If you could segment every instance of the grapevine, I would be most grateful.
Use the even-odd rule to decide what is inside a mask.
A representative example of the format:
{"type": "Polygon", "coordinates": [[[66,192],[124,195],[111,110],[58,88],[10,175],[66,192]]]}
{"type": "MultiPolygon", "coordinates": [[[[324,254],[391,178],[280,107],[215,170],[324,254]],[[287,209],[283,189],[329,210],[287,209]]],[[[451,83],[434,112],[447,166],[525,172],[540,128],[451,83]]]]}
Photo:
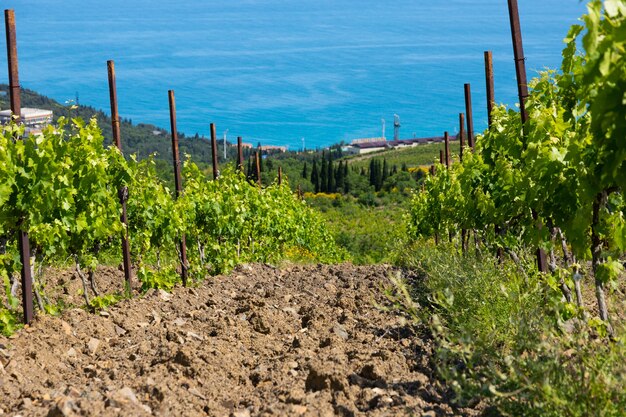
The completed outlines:
{"type": "Polygon", "coordinates": [[[474,230],[480,241],[491,247],[502,247],[515,257],[516,248],[527,246],[541,247],[550,252],[551,272],[560,276],[560,287],[569,302],[572,298],[569,288],[580,268],[575,260],[591,262],[600,317],[607,329],[611,330],[604,291],[616,280],[623,268],[619,259],[626,250],[623,189],[626,184],[626,148],[623,143],[626,133],[626,102],[623,95],[626,90],[626,40],[623,35],[626,25],[626,7],[622,1],[590,2],[582,25],[573,25],[567,37],[560,71],[545,71],[530,83],[531,91],[526,104],[530,119],[523,128],[518,113],[503,106],[495,108],[492,114],[493,125],[478,139],[474,152],[466,151],[462,162],[457,162],[447,171],[443,165],[437,165],[436,175],[426,178],[422,192],[415,193],[409,217],[409,229],[413,238],[439,236],[445,232],[460,229],[474,230]],[[570,271],[566,280],[556,261],[555,250],[560,247],[563,251],[564,267],[570,271]],[[504,232],[495,234],[495,226],[504,232]]]}

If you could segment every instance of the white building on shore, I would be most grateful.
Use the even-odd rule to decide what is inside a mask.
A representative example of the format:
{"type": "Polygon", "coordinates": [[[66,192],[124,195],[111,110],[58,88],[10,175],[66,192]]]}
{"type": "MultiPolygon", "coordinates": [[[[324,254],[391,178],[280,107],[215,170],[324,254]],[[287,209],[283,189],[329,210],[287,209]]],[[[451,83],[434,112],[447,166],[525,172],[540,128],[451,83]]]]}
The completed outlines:
{"type": "MultiPolygon", "coordinates": [[[[44,127],[51,123],[53,119],[53,111],[26,107],[21,109],[21,120],[24,124],[26,128],[26,134],[36,133],[40,133],[44,127]]],[[[0,110],[0,124],[7,124],[11,121],[12,114],[11,110],[0,110]]]]}

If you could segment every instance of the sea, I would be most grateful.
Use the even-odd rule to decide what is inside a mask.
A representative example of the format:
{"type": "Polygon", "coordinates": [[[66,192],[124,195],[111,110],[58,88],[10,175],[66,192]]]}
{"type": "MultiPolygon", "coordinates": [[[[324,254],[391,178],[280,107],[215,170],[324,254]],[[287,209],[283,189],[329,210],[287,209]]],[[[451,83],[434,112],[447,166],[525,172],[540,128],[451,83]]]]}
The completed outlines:
{"type": "MultiPolygon", "coordinates": [[[[179,130],[189,135],[209,135],[209,123],[216,123],[218,137],[232,140],[241,135],[246,143],[287,146],[291,150],[318,148],[353,139],[382,136],[383,119],[388,140],[394,137],[394,114],[399,118],[399,138],[439,136],[445,131],[458,132],[458,114],[464,111],[464,83],[471,83],[475,130],[482,131],[487,124],[483,51],[493,51],[496,101],[512,107],[518,102],[507,0],[190,0],[180,1],[148,0],[6,0],[2,5],[15,10],[21,85],[68,104],[76,102],[110,111],[106,61],[115,60],[120,115],[137,123],[149,123],[169,128],[168,90],[175,90],[179,130]]],[[[518,0],[529,79],[540,71],[559,68],[566,32],[586,11],[585,3],[578,0],[518,0]]],[[[1,54],[0,68],[6,68],[6,54],[1,54]]]]}

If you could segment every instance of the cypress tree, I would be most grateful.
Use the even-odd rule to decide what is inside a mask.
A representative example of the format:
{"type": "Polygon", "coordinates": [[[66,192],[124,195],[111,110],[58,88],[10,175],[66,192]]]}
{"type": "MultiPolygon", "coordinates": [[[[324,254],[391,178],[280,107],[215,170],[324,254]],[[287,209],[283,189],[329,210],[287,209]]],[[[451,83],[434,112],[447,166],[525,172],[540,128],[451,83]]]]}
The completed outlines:
{"type": "Polygon", "coordinates": [[[345,190],[344,189],[344,177],[343,173],[344,173],[343,165],[340,161],[338,166],[335,171],[335,187],[337,192],[345,190]]]}
{"type": "Polygon", "coordinates": [[[327,180],[328,182],[327,189],[329,193],[334,193],[336,190],[336,186],[334,176],[334,174],[332,158],[331,154],[329,152],[328,158],[327,171],[327,180]]]}
{"type": "Polygon", "coordinates": [[[317,160],[314,160],[311,175],[311,182],[313,185],[315,190],[315,194],[320,192],[320,181],[319,174],[317,166],[317,160]]]}
{"type": "Polygon", "coordinates": [[[379,191],[382,187],[383,181],[383,168],[379,160],[375,160],[373,159],[370,163],[370,185],[375,187],[375,191],[379,191]]]}
{"type": "Polygon", "coordinates": [[[258,148],[259,156],[259,170],[260,172],[264,172],[264,170],[263,155],[261,150],[260,143],[258,148]]]}
{"type": "Polygon", "coordinates": [[[252,158],[248,158],[247,163],[246,173],[246,177],[248,180],[252,180],[253,178],[253,171],[251,159],[252,158]]]}
{"type": "Polygon", "coordinates": [[[303,169],[302,174],[302,178],[308,178],[308,175],[307,164],[305,160],[303,169]]]}
{"type": "Polygon", "coordinates": [[[383,163],[382,178],[382,182],[384,182],[389,176],[389,170],[387,162],[385,157],[383,163]]]}

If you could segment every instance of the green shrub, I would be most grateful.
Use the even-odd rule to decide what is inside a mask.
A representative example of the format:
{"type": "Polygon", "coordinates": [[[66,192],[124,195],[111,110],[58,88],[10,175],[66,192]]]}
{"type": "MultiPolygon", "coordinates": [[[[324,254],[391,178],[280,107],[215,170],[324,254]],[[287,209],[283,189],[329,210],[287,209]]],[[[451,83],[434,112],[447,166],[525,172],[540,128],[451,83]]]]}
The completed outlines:
{"type": "MultiPolygon", "coordinates": [[[[456,401],[464,405],[483,400],[504,415],[520,416],[623,416],[626,409],[626,338],[622,327],[615,326],[615,339],[602,338],[595,319],[587,320],[580,310],[573,313],[569,304],[564,303],[547,276],[526,272],[511,262],[500,263],[490,256],[460,256],[452,246],[437,247],[421,242],[396,258],[398,264],[419,271],[419,280],[412,282],[398,282],[387,293],[400,309],[411,314],[415,320],[430,328],[436,340],[436,356],[439,374],[457,393],[456,401]]],[[[527,256],[528,262],[532,262],[532,256],[527,256]]]]}

